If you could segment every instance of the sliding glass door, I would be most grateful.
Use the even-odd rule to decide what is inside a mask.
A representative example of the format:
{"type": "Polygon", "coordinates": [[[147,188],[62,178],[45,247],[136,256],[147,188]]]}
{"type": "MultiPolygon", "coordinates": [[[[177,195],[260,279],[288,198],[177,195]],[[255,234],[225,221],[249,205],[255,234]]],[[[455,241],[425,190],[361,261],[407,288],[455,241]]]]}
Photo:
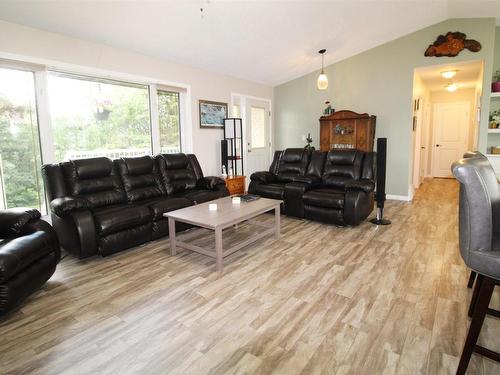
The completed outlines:
{"type": "Polygon", "coordinates": [[[33,207],[45,212],[43,185],[41,177],[41,159],[39,135],[35,97],[34,72],[0,68],[0,209],[16,207],[33,207]]]}

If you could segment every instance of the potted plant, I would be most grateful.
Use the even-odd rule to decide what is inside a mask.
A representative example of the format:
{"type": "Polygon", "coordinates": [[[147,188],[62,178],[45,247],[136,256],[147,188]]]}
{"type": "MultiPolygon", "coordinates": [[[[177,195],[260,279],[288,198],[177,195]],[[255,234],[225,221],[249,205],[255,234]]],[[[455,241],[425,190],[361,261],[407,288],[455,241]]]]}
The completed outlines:
{"type": "Polygon", "coordinates": [[[315,149],[314,145],[313,147],[312,144],[313,141],[309,132],[306,138],[306,140],[307,144],[305,145],[304,150],[309,151],[314,151],[315,149]]]}
{"type": "Polygon", "coordinates": [[[497,70],[493,76],[493,80],[491,88],[492,92],[500,92],[500,70],[497,70]]]}
{"type": "Polygon", "coordinates": [[[111,107],[112,105],[111,100],[107,99],[108,100],[100,100],[96,102],[96,111],[94,115],[97,121],[104,121],[108,120],[110,113],[112,112],[111,107]]]}

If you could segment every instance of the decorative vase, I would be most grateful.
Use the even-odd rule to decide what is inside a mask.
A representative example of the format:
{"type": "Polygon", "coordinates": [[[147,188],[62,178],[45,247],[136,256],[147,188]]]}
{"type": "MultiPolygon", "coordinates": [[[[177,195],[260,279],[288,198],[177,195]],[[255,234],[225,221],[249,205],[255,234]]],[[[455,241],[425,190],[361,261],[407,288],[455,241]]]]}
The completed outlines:
{"type": "Polygon", "coordinates": [[[500,82],[492,82],[492,87],[491,85],[492,92],[500,92],[500,82]]]}

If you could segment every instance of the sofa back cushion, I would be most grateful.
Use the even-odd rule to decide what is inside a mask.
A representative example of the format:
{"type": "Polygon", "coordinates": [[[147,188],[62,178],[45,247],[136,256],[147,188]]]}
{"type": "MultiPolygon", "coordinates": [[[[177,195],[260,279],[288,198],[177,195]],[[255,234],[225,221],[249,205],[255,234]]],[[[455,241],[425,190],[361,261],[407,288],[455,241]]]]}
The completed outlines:
{"type": "Polygon", "coordinates": [[[294,181],[294,177],[300,176],[304,176],[309,162],[310,152],[306,151],[301,148],[289,148],[284,151],[280,159],[278,169],[277,177],[279,181],[287,182],[294,181]]]}
{"type": "Polygon", "coordinates": [[[110,159],[103,157],[96,158],[73,160],[61,164],[69,196],[83,197],[88,200],[93,208],[122,203],[126,202],[126,197],[121,180],[117,173],[113,163],[110,159]]]}
{"type": "Polygon", "coordinates": [[[163,193],[163,189],[161,185],[160,179],[154,159],[150,156],[142,156],[144,157],[127,158],[123,158],[115,160],[116,167],[121,179],[129,202],[134,202],[161,196],[163,193]]]}
{"type": "Polygon", "coordinates": [[[170,195],[171,194],[179,193],[196,187],[197,179],[187,155],[182,153],[175,154],[161,154],[156,157],[157,162],[164,190],[170,195]]]}
{"type": "Polygon", "coordinates": [[[360,179],[362,171],[362,166],[364,155],[364,151],[354,150],[332,150],[327,153],[322,180],[322,184],[326,186],[337,188],[344,188],[347,181],[360,179]]]}

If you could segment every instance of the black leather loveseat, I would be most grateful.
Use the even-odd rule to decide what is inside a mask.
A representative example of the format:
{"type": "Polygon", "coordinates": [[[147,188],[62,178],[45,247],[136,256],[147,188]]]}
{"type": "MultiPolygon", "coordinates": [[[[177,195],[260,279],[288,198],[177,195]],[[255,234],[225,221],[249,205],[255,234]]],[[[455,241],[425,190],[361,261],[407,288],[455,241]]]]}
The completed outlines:
{"type": "MultiPolygon", "coordinates": [[[[43,177],[50,204],[52,222],[64,250],[83,258],[99,254],[104,256],[142,243],[168,235],[168,225],[163,213],[226,196],[228,193],[223,180],[217,177],[204,177],[195,155],[177,154],[163,154],[155,157],[147,156],[132,158],[122,158],[113,161],[104,157],[76,160],[43,166],[43,177]]],[[[176,228],[182,230],[186,226],[176,228]]]]}
{"type": "Polygon", "coordinates": [[[40,219],[40,212],[32,209],[11,209],[7,210],[0,210],[0,316],[18,306],[25,298],[44,285],[47,280],[52,276],[60,259],[60,250],[57,236],[53,228],[46,222],[40,219]]]}
{"type": "Polygon", "coordinates": [[[282,209],[287,215],[341,225],[357,225],[367,218],[373,209],[375,183],[374,179],[375,169],[375,153],[367,153],[357,150],[332,150],[328,152],[315,151],[311,152],[303,149],[292,148],[276,152],[269,171],[253,173],[250,178],[249,193],[269,198],[281,199],[285,202],[282,209]]]}

